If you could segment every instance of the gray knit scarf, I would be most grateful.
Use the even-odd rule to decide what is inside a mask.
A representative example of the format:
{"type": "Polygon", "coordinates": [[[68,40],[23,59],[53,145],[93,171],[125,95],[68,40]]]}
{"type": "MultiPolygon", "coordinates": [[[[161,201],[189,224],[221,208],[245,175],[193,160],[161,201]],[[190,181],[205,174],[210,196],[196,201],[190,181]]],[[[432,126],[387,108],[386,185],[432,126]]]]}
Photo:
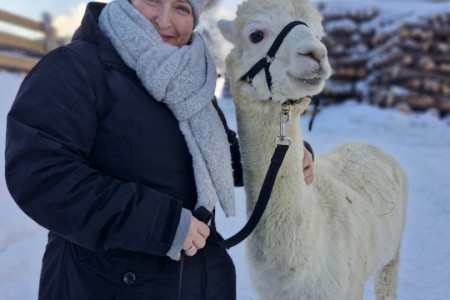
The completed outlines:
{"type": "Polygon", "coordinates": [[[136,71],[137,75],[145,88],[156,100],[165,103],[179,122],[180,129],[184,136],[193,161],[193,166],[198,198],[197,207],[202,206],[211,211],[219,199],[222,208],[227,216],[235,214],[233,181],[230,150],[224,127],[212,103],[217,77],[213,59],[200,35],[194,31],[190,44],[179,48],[165,43],[151,23],[142,15],[126,0],[115,0],[106,5],[99,18],[99,27],[110,40],[121,57],[128,66],[136,71]]]}

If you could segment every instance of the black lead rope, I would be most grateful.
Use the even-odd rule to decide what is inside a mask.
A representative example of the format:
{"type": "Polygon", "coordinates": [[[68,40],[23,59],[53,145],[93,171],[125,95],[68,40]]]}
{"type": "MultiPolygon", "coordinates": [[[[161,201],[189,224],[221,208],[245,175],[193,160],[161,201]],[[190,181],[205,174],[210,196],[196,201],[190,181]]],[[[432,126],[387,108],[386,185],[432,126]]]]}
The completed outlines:
{"type": "MultiPolygon", "coordinates": [[[[257,202],[251,216],[243,228],[234,235],[227,239],[217,241],[220,246],[226,249],[228,249],[238,244],[248,237],[257,225],[259,222],[266,208],[269,201],[278,172],[289,148],[289,145],[281,144],[277,144],[273,155],[265,178],[258,197],[257,202]]],[[[209,210],[202,206],[195,210],[193,214],[197,219],[207,224],[213,215],[209,210]]],[[[179,280],[178,299],[181,299],[181,292],[183,271],[185,259],[185,254],[183,250],[180,254],[180,267],[179,280]]],[[[215,231],[214,218],[212,221],[212,230],[215,231]]]]}
{"type": "Polygon", "coordinates": [[[224,248],[228,249],[238,244],[248,237],[257,225],[261,218],[266,208],[270,198],[277,175],[286,154],[290,145],[278,144],[273,154],[269,168],[265,178],[256,204],[251,216],[245,226],[237,233],[231,237],[222,241],[219,241],[219,244],[224,248]]]}
{"type": "MultiPolygon", "coordinates": [[[[278,173],[289,147],[289,145],[277,143],[266,176],[264,180],[254,209],[249,219],[242,229],[234,235],[229,238],[224,240],[219,240],[217,237],[217,243],[223,248],[228,249],[240,243],[250,235],[259,222],[268,204],[278,173]]],[[[202,206],[194,211],[193,216],[197,218],[198,220],[207,224],[213,216],[213,213],[206,209],[206,208],[202,206]]],[[[181,300],[181,294],[183,274],[184,264],[186,257],[185,252],[181,250],[180,257],[179,287],[178,290],[178,299],[181,300]]],[[[214,219],[214,217],[211,225],[213,233],[217,236],[214,219]]]]}
{"type": "Polygon", "coordinates": [[[274,58],[282,43],[287,35],[295,26],[299,25],[303,25],[307,27],[307,24],[301,21],[293,21],[284,27],[283,29],[277,37],[269,50],[266,55],[255,64],[247,73],[243,75],[240,79],[247,82],[247,83],[251,84],[255,76],[263,69],[265,69],[266,80],[270,91],[272,87],[272,77],[269,69],[272,62],[274,58]]]}
{"type": "Polygon", "coordinates": [[[320,101],[318,97],[316,96],[314,97],[312,97],[313,106],[313,110],[311,114],[311,118],[308,127],[309,131],[313,130],[312,129],[313,123],[317,114],[318,113],[320,109],[319,110],[320,101]]]}
{"type": "MultiPolygon", "coordinates": [[[[238,244],[248,237],[257,225],[259,222],[266,208],[269,201],[278,172],[289,148],[289,145],[281,144],[277,144],[270,164],[254,209],[248,221],[242,229],[234,235],[227,239],[218,241],[219,245],[224,248],[228,249],[238,244]]],[[[202,222],[208,223],[212,216],[212,213],[202,206],[197,209],[194,213],[194,216],[202,222]]]]}
{"type": "MultiPolygon", "coordinates": [[[[289,147],[289,145],[277,144],[267,173],[265,178],[256,204],[251,216],[243,228],[237,233],[228,239],[222,240],[218,240],[219,245],[224,248],[228,249],[238,244],[248,237],[260,221],[270,198],[277,175],[289,147]]],[[[272,77],[269,68],[277,52],[288,33],[297,25],[303,25],[307,27],[307,24],[301,21],[293,21],[284,27],[265,56],[260,60],[246,73],[239,79],[251,84],[255,76],[264,68],[268,87],[271,92],[272,85],[272,77]]],[[[213,215],[213,214],[203,207],[200,207],[192,214],[199,220],[207,224],[213,215]]],[[[183,250],[180,254],[180,269],[179,280],[178,299],[181,299],[181,292],[183,271],[185,259],[185,254],[183,250]]],[[[214,220],[212,222],[213,229],[215,232],[214,220]]]]}
{"type": "Polygon", "coordinates": [[[177,300],[181,300],[182,281],[183,275],[184,264],[185,258],[185,254],[183,250],[180,253],[180,266],[179,279],[178,296],[177,300]]]}

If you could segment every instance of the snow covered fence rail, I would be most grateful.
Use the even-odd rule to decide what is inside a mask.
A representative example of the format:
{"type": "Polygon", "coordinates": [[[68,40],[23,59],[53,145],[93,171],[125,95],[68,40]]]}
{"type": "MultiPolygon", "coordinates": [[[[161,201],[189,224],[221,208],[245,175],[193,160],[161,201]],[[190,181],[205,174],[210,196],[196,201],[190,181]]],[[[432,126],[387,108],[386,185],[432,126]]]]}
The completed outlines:
{"type": "Polygon", "coordinates": [[[16,29],[7,31],[0,30],[0,69],[16,70],[21,71],[29,71],[37,62],[41,57],[56,47],[56,37],[54,28],[51,25],[51,18],[49,14],[44,13],[42,22],[38,22],[0,9],[0,22],[10,27],[16,29]],[[35,39],[24,37],[14,34],[19,28],[29,30],[44,36],[43,38],[35,39]]]}
{"type": "Polygon", "coordinates": [[[368,4],[351,2],[346,5],[341,4],[337,6],[330,3],[320,3],[319,8],[324,18],[324,26],[327,34],[324,41],[329,51],[329,59],[334,71],[321,96],[324,103],[342,102],[350,98],[382,106],[400,106],[409,110],[435,110],[441,116],[450,115],[450,8],[441,5],[420,2],[416,8],[413,3],[407,5],[391,7],[384,3],[378,6],[374,3],[368,4]]]}

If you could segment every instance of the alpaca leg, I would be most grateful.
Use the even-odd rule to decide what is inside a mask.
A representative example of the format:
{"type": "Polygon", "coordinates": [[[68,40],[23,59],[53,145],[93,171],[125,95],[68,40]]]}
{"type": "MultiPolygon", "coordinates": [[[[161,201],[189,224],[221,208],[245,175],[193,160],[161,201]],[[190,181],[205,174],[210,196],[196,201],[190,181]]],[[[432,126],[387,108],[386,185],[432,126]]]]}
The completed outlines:
{"type": "Polygon", "coordinates": [[[398,282],[399,253],[397,253],[396,257],[386,265],[382,269],[378,274],[376,279],[375,288],[375,294],[377,300],[396,300],[396,293],[398,282]]]}

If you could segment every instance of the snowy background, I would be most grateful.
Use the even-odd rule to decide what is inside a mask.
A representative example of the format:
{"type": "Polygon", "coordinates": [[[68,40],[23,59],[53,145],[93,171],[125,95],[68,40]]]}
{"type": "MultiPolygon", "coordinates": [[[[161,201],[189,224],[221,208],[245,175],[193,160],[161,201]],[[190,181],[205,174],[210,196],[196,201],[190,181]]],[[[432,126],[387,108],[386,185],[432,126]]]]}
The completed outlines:
{"type": "MultiPolygon", "coordinates": [[[[434,114],[419,114],[405,115],[393,110],[385,110],[353,102],[348,102],[343,104],[323,108],[317,117],[312,132],[305,132],[305,138],[313,145],[316,155],[325,152],[341,142],[351,140],[366,140],[378,144],[398,159],[408,173],[410,182],[410,196],[406,226],[401,253],[401,261],[398,300],[450,300],[450,164],[449,160],[450,148],[450,121],[436,118],[434,114]]],[[[0,300],[29,300],[36,299],[41,261],[46,242],[46,230],[38,226],[20,211],[8,193],[2,172],[0,183],[1,206],[0,213],[0,300]]],[[[0,111],[1,115],[0,146],[4,150],[5,130],[5,118],[23,77],[19,75],[0,71],[0,88],[1,92],[0,111]]],[[[250,284],[246,269],[244,245],[240,244],[230,251],[237,269],[238,300],[258,299],[250,284]]],[[[218,229],[227,237],[238,231],[245,224],[245,199],[243,189],[237,187],[236,192],[238,208],[237,217],[228,219],[218,214],[218,229]]],[[[234,108],[231,99],[224,98],[219,101],[229,121],[231,127],[235,129],[234,108]]],[[[365,299],[374,299],[371,285],[367,285],[365,299]]],[[[309,119],[309,115],[301,119],[305,129],[309,119]]],[[[0,162],[4,170],[4,157],[0,162]]]]}
{"type": "MultiPolygon", "coordinates": [[[[410,185],[410,195],[406,227],[401,252],[401,262],[398,295],[398,300],[450,300],[450,119],[438,119],[432,111],[408,115],[402,114],[392,109],[383,110],[367,105],[350,101],[342,104],[324,107],[316,118],[312,133],[304,130],[305,139],[312,144],[316,154],[324,153],[343,141],[356,140],[364,140],[376,143],[394,156],[404,167],[409,177],[410,185]]],[[[30,300],[37,299],[38,282],[42,256],[45,248],[47,231],[37,225],[20,211],[10,196],[5,185],[4,172],[1,172],[0,185],[0,300],[30,300]]],[[[23,78],[17,74],[0,71],[0,149],[4,149],[6,116],[23,78]]],[[[242,244],[230,250],[237,269],[238,300],[258,299],[251,286],[246,269],[244,245],[242,244]]],[[[245,223],[245,200],[243,188],[236,188],[238,211],[236,218],[227,219],[219,213],[217,223],[220,230],[226,238],[238,231],[245,223]]],[[[431,10],[418,5],[418,1],[381,1],[387,5],[390,18],[402,18],[420,14],[425,14],[431,10]]],[[[234,109],[231,99],[222,97],[220,104],[224,111],[231,128],[235,128],[234,109]]],[[[374,300],[372,285],[367,284],[365,300],[374,300]]],[[[303,128],[307,128],[310,116],[306,116],[302,120],[303,128]]],[[[2,155],[0,163],[4,171],[4,159],[2,155]]]]}

